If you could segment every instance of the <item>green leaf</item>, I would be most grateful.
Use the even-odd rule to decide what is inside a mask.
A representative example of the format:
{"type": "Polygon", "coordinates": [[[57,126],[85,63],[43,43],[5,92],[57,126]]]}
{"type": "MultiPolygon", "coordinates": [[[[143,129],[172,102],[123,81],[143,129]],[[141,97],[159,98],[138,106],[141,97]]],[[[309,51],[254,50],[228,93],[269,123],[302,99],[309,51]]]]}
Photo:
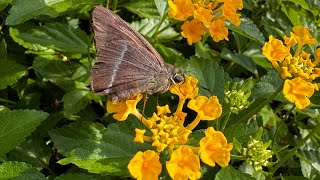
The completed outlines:
{"type": "Polygon", "coordinates": [[[199,88],[199,95],[203,95],[208,97],[214,95],[218,96],[220,104],[221,103],[223,102],[224,94],[225,79],[224,77],[225,73],[222,67],[220,66],[215,62],[211,60],[197,58],[197,57],[193,56],[188,63],[188,67],[190,70],[189,74],[195,77],[200,81],[198,82],[199,88]]]}
{"type": "Polygon", "coordinates": [[[13,150],[8,153],[8,160],[15,161],[22,161],[30,164],[34,167],[40,167],[45,168],[49,166],[49,161],[52,153],[52,149],[48,146],[47,146],[45,141],[41,137],[37,136],[31,136],[31,138],[28,138],[28,140],[24,142],[13,150]]]}
{"type": "Polygon", "coordinates": [[[13,61],[9,61],[5,62],[0,62],[0,89],[3,89],[7,87],[8,86],[12,85],[17,82],[20,78],[26,74],[26,67],[13,61]]]}
{"type": "Polygon", "coordinates": [[[215,58],[219,57],[220,53],[221,52],[214,51],[214,50],[210,48],[208,44],[203,44],[200,42],[199,42],[195,44],[196,57],[197,55],[198,57],[210,60],[214,60],[215,58]]]}
{"type": "Polygon", "coordinates": [[[258,74],[257,68],[255,62],[248,57],[244,55],[236,53],[231,52],[229,49],[225,48],[223,48],[223,49],[220,56],[224,59],[227,59],[236,63],[243,67],[252,73],[256,75],[258,74]]]}
{"type": "Polygon", "coordinates": [[[30,30],[24,33],[21,33],[18,37],[27,42],[37,44],[54,49],[60,51],[70,53],[80,53],[85,54],[89,52],[90,42],[86,33],[79,29],[76,29],[71,26],[70,25],[56,22],[57,23],[50,23],[30,30]]]}
{"type": "Polygon", "coordinates": [[[111,180],[116,179],[116,178],[108,176],[91,175],[90,174],[78,173],[67,173],[65,174],[64,174],[60,176],[55,178],[54,180],[75,180],[79,179],[80,180],[80,179],[91,180],[111,180]]]}
{"type": "Polygon", "coordinates": [[[90,72],[89,74],[88,70],[78,63],[77,63],[73,61],[64,61],[60,60],[58,56],[46,55],[48,56],[37,56],[34,61],[33,66],[34,70],[42,76],[47,80],[48,80],[59,86],[67,91],[74,90],[75,86],[75,81],[83,82],[87,83],[89,80],[90,72]]]}
{"type": "Polygon", "coordinates": [[[232,142],[233,138],[234,138],[239,142],[241,143],[248,142],[250,138],[250,136],[254,137],[255,134],[258,129],[258,125],[257,125],[256,121],[251,122],[249,125],[245,123],[233,123],[224,130],[225,137],[227,138],[228,142],[232,142]]]}
{"type": "Polygon", "coordinates": [[[221,169],[216,175],[216,176],[215,180],[255,180],[255,178],[254,178],[248,174],[245,173],[237,170],[235,169],[231,166],[227,166],[227,167],[221,169]]]}
{"type": "Polygon", "coordinates": [[[301,156],[300,159],[301,164],[302,162],[301,168],[303,169],[301,169],[305,177],[307,177],[311,179],[319,178],[320,176],[320,163],[319,147],[316,149],[309,149],[301,150],[299,151],[301,156]]]}
{"type": "Polygon", "coordinates": [[[241,24],[238,26],[236,26],[228,22],[226,22],[228,29],[229,29],[244,36],[261,44],[262,46],[265,42],[265,39],[262,33],[261,32],[253,22],[251,19],[244,17],[242,17],[241,20],[241,24]]]}
{"type": "Polygon", "coordinates": [[[77,113],[81,110],[84,109],[89,102],[94,99],[98,99],[98,95],[93,93],[87,88],[85,84],[81,83],[76,83],[77,88],[73,90],[68,91],[63,97],[62,100],[64,107],[64,113],[66,117],[70,116],[77,113]]]}
{"type": "MultiPolygon", "coordinates": [[[[168,63],[172,64],[176,64],[178,62],[183,61],[187,61],[187,59],[178,51],[172,48],[171,48],[159,43],[156,43],[155,46],[156,49],[164,60],[168,63]]],[[[181,68],[180,66],[179,68],[181,68]]]]}
{"type": "Polygon", "coordinates": [[[15,0],[12,7],[9,12],[11,14],[7,17],[6,21],[6,25],[16,25],[24,22],[28,20],[36,17],[40,15],[47,15],[51,17],[57,17],[60,13],[65,11],[69,9],[74,9],[80,6],[81,5],[91,5],[98,4],[103,2],[103,0],[76,0],[78,1],[70,0],[27,0],[29,1],[21,0],[15,0]]]}
{"type": "Polygon", "coordinates": [[[128,175],[127,165],[131,158],[139,151],[144,151],[148,149],[152,149],[151,145],[147,144],[135,143],[133,141],[134,136],[129,133],[134,133],[135,126],[130,123],[127,119],[125,122],[115,124],[110,124],[108,128],[105,128],[102,124],[85,122],[81,124],[72,123],[72,124],[50,132],[51,138],[58,150],[64,154],[69,154],[66,158],[59,161],[60,164],[67,164],[72,163],[93,173],[106,174],[128,175]]]}
{"type": "Polygon", "coordinates": [[[0,3],[0,11],[1,11],[6,8],[9,4],[12,4],[12,0],[1,0],[0,3]]]}
{"type": "Polygon", "coordinates": [[[25,140],[25,138],[31,134],[42,121],[46,119],[49,115],[48,113],[42,111],[28,110],[15,110],[11,111],[0,111],[0,155],[1,155],[8,152],[25,140]]]}
{"type": "Polygon", "coordinates": [[[161,17],[163,17],[167,12],[168,11],[167,0],[154,0],[154,2],[161,17]]]}
{"type": "Polygon", "coordinates": [[[282,80],[275,71],[268,71],[268,74],[262,77],[261,78],[261,82],[258,82],[254,87],[252,90],[251,98],[256,99],[258,99],[268,97],[277,90],[280,85],[281,87],[282,81],[282,80]]]}
{"type": "Polygon", "coordinates": [[[159,15],[157,7],[154,1],[146,0],[140,0],[138,1],[131,1],[125,4],[124,7],[128,10],[136,14],[142,18],[155,18],[159,19],[159,15]]]}
{"type": "Polygon", "coordinates": [[[300,17],[297,11],[297,8],[293,6],[288,5],[286,6],[282,4],[281,9],[287,16],[290,19],[291,23],[295,26],[301,26],[302,24],[300,17]]]}
{"type": "Polygon", "coordinates": [[[0,179],[7,179],[22,180],[26,179],[39,180],[44,180],[46,179],[44,175],[39,172],[36,168],[34,168],[30,165],[23,162],[6,162],[1,164],[0,165],[0,179]]]}
{"type": "Polygon", "coordinates": [[[285,0],[282,2],[286,2],[286,1],[294,3],[296,5],[298,4],[299,5],[304,9],[309,11],[315,16],[317,16],[319,13],[319,7],[318,9],[314,8],[316,9],[311,9],[306,1],[307,0],[285,0]]]}
{"type": "MultiPolygon", "coordinates": [[[[143,19],[140,21],[136,21],[131,23],[131,25],[132,27],[143,35],[149,37],[151,37],[154,33],[158,25],[159,21],[160,20],[154,19],[143,19]]],[[[170,39],[171,40],[176,40],[180,39],[179,34],[171,27],[162,32],[156,36],[159,39],[166,40],[170,39]]],[[[169,21],[164,21],[161,25],[160,30],[169,24],[169,21]]]]}

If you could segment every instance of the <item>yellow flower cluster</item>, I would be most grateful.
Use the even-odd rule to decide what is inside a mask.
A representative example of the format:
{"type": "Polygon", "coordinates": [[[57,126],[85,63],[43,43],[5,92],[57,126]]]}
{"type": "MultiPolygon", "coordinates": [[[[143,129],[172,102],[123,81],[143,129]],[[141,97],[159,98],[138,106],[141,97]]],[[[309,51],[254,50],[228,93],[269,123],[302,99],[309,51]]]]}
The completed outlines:
{"type": "Polygon", "coordinates": [[[145,126],[151,133],[151,135],[145,135],[147,129],[136,129],[136,136],[133,141],[141,143],[148,142],[157,149],[154,151],[150,150],[143,152],[139,152],[133,157],[129,163],[128,168],[132,176],[137,179],[157,179],[162,170],[162,166],[160,162],[160,153],[170,154],[170,158],[166,163],[166,168],[172,179],[198,179],[201,177],[200,166],[200,159],[205,163],[213,167],[216,163],[223,167],[227,166],[230,160],[230,152],[234,146],[230,143],[228,144],[226,139],[222,132],[216,131],[210,126],[205,132],[205,137],[202,138],[197,147],[186,145],[189,136],[192,131],[198,124],[202,120],[213,120],[221,116],[222,108],[216,96],[209,97],[201,96],[197,96],[198,92],[197,84],[198,80],[192,77],[186,76],[184,83],[172,85],[169,90],[174,94],[179,95],[179,101],[177,109],[172,115],[168,105],[164,106],[157,106],[157,112],[150,118],[145,118],[137,111],[136,106],[141,99],[141,95],[134,99],[116,103],[108,102],[107,109],[109,113],[116,113],[112,116],[117,120],[122,121],[126,119],[129,114],[135,115],[145,126]],[[198,113],[193,122],[184,127],[184,122],[187,114],[182,111],[183,106],[188,98],[190,99],[186,106],[198,113]]]}
{"type": "Polygon", "coordinates": [[[307,53],[302,50],[303,46],[307,44],[317,44],[317,40],[313,38],[306,27],[296,26],[290,33],[290,37],[284,36],[284,43],[280,40],[276,39],[271,35],[268,42],[262,47],[262,52],[267,58],[285,81],[284,84],[283,93],[286,99],[291,102],[295,104],[298,109],[303,109],[311,104],[309,99],[313,94],[315,89],[318,92],[320,85],[319,83],[313,81],[320,76],[320,69],[316,67],[320,61],[320,47],[316,51],[317,58],[313,62],[310,58],[311,55],[307,53]],[[290,53],[291,48],[295,50],[294,55],[290,53]]]}
{"type": "Polygon", "coordinates": [[[237,10],[242,10],[243,6],[242,0],[215,0],[213,3],[209,0],[167,0],[170,8],[169,13],[169,17],[179,21],[185,21],[181,28],[182,30],[181,35],[185,38],[187,38],[188,44],[191,45],[201,40],[202,36],[208,31],[215,42],[220,41],[224,39],[228,40],[228,30],[225,25],[223,21],[228,21],[233,24],[237,26],[241,24],[240,16],[237,12],[237,10]]]}

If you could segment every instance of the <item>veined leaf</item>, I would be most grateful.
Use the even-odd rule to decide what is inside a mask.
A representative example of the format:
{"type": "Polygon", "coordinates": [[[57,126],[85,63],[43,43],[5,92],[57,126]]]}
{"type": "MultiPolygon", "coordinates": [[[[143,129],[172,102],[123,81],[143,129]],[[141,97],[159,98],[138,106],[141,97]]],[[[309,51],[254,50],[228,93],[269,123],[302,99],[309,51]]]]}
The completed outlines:
{"type": "Polygon", "coordinates": [[[3,89],[17,82],[22,76],[26,74],[26,67],[13,61],[8,61],[6,62],[0,62],[0,89],[3,89]]]}
{"type": "Polygon", "coordinates": [[[0,165],[0,179],[25,179],[40,180],[44,180],[46,179],[44,175],[39,172],[36,168],[34,168],[30,165],[23,162],[15,162],[9,161],[11,162],[5,162],[1,164],[0,165]]]}
{"type": "Polygon", "coordinates": [[[59,23],[51,23],[30,30],[24,33],[21,33],[18,37],[27,42],[37,44],[57,50],[70,53],[80,53],[85,54],[89,52],[90,42],[86,33],[79,29],[75,29],[71,26],[67,24],[59,23]]]}
{"type": "Polygon", "coordinates": [[[0,155],[1,155],[8,152],[25,140],[25,138],[31,134],[36,128],[40,123],[42,121],[46,119],[49,115],[48,113],[40,111],[30,110],[15,110],[13,111],[1,111],[0,114],[0,155]]]}
{"type": "Polygon", "coordinates": [[[255,180],[255,178],[251,176],[250,175],[243,172],[239,171],[235,169],[231,166],[227,166],[227,167],[221,169],[216,175],[216,180],[248,180],[255,180]]]}
{"type": "Polygon", "coordinates": [[[128,10],[136,14],[142,18],[158,18],[160,17],[158,12],[157,7],[154,1],[150,0],[141,0],[137,1],[132,1],[128,3],[127,3],[123,6],[128,10]]]}

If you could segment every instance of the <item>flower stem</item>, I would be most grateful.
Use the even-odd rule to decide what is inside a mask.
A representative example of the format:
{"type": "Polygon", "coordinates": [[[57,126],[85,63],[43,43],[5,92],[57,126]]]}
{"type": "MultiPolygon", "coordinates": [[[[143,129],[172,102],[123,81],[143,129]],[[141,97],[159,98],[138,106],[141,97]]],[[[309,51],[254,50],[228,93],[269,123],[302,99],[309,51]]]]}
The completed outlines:
{"type": "Polygon", "coordinates": [[[231,111],[229,111],[227,115],[227,116],[222,123],[222,127],[221,125],[220,131],[223,132],[228,122],[229,118],[231,114],[231,111]]]}
{"type": "Polygon", "coordinates": [[[172,22],[161,29],[154,33],[152,37],[156,37],[156,36],[169,28],[174,25],[178,23],[178,21],[173,21],[175,22],[172,22]]]}
{"type": "Polygon", "coordinates": [[[187,129],[192,130],[199,124],[200,120],[201,120],[199,115],[197,115],[193,122],[187,126],[187,129]]]}
{"type": "Polygon", "coordinates": [[[293,148],[281,159],[279,163],[277,163],[275,167],[271,169],[270,173],[267,178],[267,179],[271,179],[273,175],[277,170],[279,168],[296,152],[299,148],[305,144],[307,140],[308,140],[320,130],[320,124],[318,124],[306,137],[293,148]]]}
{"type": "MultiPolygon", "coordinates": [[[[153,38],[157,35],[160,28],[162,24],[166,18],[167,17],[167,13],[164,13],[161,18],[158,25],[157,26],[155,31],[151,37],[153,38]]],[[[168,3],[166,3],[166,5],[165,9],[167,9],[168,3]]]]}

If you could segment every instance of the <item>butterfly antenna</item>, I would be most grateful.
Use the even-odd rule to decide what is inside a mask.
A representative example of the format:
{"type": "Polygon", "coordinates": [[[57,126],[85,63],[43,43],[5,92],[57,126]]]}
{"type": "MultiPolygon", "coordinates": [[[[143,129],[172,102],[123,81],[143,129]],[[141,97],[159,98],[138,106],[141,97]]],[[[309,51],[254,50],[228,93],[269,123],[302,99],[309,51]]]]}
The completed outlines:
{"type": "MultiPolygon", "coordinates": [[[[213,95],[212,91],[209,89],[201,85],[197,84],[197,86],[203,89],[208,91],[211,95],[213,95]]],[[[193,83],[191,80],[189,81],[193,83]]],[[[186,77],[185,77],[185,78],[189,79],[186,77]]],[[[195,84],[195,83],[194,82],[194,84],[195,84]]]]}

